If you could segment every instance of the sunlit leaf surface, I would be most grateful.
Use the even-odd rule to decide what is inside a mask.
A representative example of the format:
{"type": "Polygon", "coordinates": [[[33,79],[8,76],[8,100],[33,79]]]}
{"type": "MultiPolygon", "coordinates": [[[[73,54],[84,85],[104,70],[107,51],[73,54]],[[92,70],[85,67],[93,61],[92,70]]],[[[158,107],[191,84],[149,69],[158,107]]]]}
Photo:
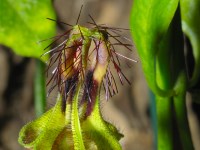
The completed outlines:
{"type": "Polygon", "coordinates": [[[47,17],[51,18],[55,18],[55,15],[52,6],[51,0],[42,0],[44,1],[36,0],[2,0],[0,3],[0,43],[8,47],[13,49],[16,54],[24,56],[40,58],[40,59],[44,60],[48,57],[40,57],[45,47],[50,41],[46,42],[38,43],[38,41],[54,36],[55,30],[55,23],[51,22],[46,19],[47,17]]]}

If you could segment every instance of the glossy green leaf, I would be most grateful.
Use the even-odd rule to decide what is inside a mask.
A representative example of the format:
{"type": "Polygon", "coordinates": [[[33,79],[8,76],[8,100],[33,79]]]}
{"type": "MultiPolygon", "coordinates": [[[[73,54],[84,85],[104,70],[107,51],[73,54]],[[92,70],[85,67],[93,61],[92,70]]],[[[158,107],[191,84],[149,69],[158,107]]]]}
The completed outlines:
{"type": "Polygon", "coordinates": [[[164,90],[159,87],[156,81],[156,63],[157,63],[155,59],[156,55],[160,49],[160,44],[161,44],[166,32],[167,32],[169,25],[173,17],[178,5],[179,0],[161,0],[163,1],[157,0],[135,0],[133,6],[133,8],[131,14],[131,30],[134,41],[135,44],[139,54],[143,69],[147,82],[149,86],[153,92],[162,96],[169,96],[173,94],[174,93],[170,90],[164,90]]]}
{"type": "Polygon", "coordinates": [[[0,43],[8,47],[12,48],[15,53],[22,56],[34,57],[42,59],[44,61],[46,58],[46,56],[41,58],[41,54],[45,51],[42,50],[48,45],[50,41],[46,42],[38,43],[38,41],[54,36],[55,30],[55,23],[51,22],[46,19],[47,17],[51,18],[55,18],[55,15],[52,6],[51,0],[42,0],[44,1],[38,0],[2,0],[0,3],[0,43]]]}
{"type": "Polygon", "coordinates": [[[194,86],[197,82],[199,80],[200,74],[200,36],[200,0],[181,0],[181,9],[182,23],[182,27],[184,32],[189,39],[192,46],[194,59],[195,59],[195,64],[193,74],[190,82],[190,86],[194,86]]]}

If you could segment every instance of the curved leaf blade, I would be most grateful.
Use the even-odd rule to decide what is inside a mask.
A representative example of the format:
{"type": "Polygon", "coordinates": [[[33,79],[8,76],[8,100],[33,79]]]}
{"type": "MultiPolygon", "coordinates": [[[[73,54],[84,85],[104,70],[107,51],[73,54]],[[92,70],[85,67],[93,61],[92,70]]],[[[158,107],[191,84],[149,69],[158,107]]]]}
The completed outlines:
{"type": "Polygon", "coordinates": [[[200,24],[200,1],[198,0],[181,0],[181,10],[182,24],[182,28],[184,32],[189,39],[191,43],[193,51],[193,53],[195,61],[195,65],[192,77],[190,81],[190,86],[194,86],[197,82],[199,80],[200,74],[200,69],[199,71],[200,65],[200,26],[199,28],[200,24]]]}
{"type": "Polygon", "coordinates": [[[166,33],[177,8],[179,0],[161,0],[163,1],[155,0],[135,0],[133,8],[131,14],[131,28],[132,36],[140,57],[143,69],[147,82],[149,86],[155,94],[159,94],[161,96],[169,96],[173,94],[172,91],[165,91],[160,88],[157,84],[156,79],[156,62],[155,58],[157,53],[160,49],[159,48],[166,33]]]}
{"type": "Polygon", "coordinates": [[[56,18],[53,10],[52,5],[50,0],[46,0],[42,1],[36,0],[33,1],[27,0],[16,1],[12,0],[3,0],[0,4],[0,43],[8,47],[12,48],[15,53],[22,56],[41,58],[43,61],[47,59],[47,57],[40,57],[43,52],[44,47],[49,43],[44,43],[37,44],[38,41],[45,39],[54,35],[55,31],[55,23],[49,23],[45,18],[49,17],[52,18],[56,18]]]}

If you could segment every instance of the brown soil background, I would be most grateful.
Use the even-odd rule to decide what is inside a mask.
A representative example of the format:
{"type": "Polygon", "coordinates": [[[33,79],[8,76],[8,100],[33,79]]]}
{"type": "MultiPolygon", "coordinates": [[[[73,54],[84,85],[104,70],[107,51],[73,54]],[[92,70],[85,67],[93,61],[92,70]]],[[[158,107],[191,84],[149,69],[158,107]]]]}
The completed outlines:
{"type": "MultiPolygon", "coordinates": [[[[35,60],[30,58],[25,58],[15,55],[10,49],[0,45],[0,150],[22,150],[23,148],[17,143],[18,134],[21,127],[26,123],[35,118],[33,96],[33,81],[35,69],[35,60]]],[[[121,132],[126,136],[120,141],[124,150],[154,150],[153,141],[153,135],[150,118],[149,107],[149,93],[141,68],[140,62],[136,63],[130,63],[132,68],[129,68],[125,65],[123,65],[123,70],[132,83],[131,85],[127,85],[119,86],[119,93],[107,102],[102,95],[102,113],[106,119],[116,125],[121,132]]],[[[88,14],[91,14],[98,24],[104,23],[110,26],[126,28],[129,28],[129,18],[130,12],[133,2],[132,0],[57,0],[53,2],[53,3],[58,19],[68,23],[75,24],[81,5],[84,4],[83,9],[79,23],[83,25],[89,20],[88,14]]],[[[199,118],[198,120],[200,106],[196,104],[193,108],[190,100],[190,96],[188,93],[188,114],[194,143],[196,150],[200,149],[200,141],[199,118]]],[[[139,60],[136,50],[133,48],[133,52],[128,54],[126,50],[121,49],[118,51],[134,59],[139,60]]],[[[51,107],[55,101],[56,95],[51,95],[48,100],[48,107],[51,107]]],[[[67,28],[62,25],[57,25],[57,34],[64,32],[67,28]]],[[[129,32],[123,33],[123,35],[131,39],[129,32]]]]}

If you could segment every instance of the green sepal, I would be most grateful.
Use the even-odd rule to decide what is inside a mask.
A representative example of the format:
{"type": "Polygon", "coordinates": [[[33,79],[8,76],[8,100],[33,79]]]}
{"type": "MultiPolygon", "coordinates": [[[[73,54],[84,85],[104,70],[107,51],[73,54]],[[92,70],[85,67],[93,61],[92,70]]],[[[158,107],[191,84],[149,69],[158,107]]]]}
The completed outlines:
{"type": "Polygon", "coordinates": [[[123,136],[121,133],[119,133],[116,127],[104,120],[100,111],[99,106],[100,103],[99,96],[97,96],[94,108],[90,116],[88,116],[86,120],[82,123],[82,129],[84,133],[84,136],[90,139],[94,142],[97,147],[98,150],[108,150],[106,149],[113,150],[120,150],[122,149],[120,144],[119,141],[123,136]]]}
{"type": "Polygon", "coordinates": [[[80,123],[78,108],[79,100],[78,100],[80,92],[80,88],[81,88],[80,84],[79,84],[75,95],[72,102],[72,106],[71,119],[71,127],[73,136],[74,146],[74,150],[84,150],[85,148],[82,135],[82,131],[80,123]]]}
{"type": "MultiPolygon", "coordinates": [[[[45,113],[39,118],[29,123],[22,128],[19,135],[19,139],[18,140],[20,144],[27,148],[32,148],[37,150],[40,149],[51,150],[53,144],[57,137],[60,133],[70,122],[70,118],[62,112],[61,111],[61,98],[59,95],[57,102],[55,106],[45,113]]],[[[67,106],[66,113],[66,114],[70,114],[70,110],[72,110],[68,107],[67,106]]]]}

